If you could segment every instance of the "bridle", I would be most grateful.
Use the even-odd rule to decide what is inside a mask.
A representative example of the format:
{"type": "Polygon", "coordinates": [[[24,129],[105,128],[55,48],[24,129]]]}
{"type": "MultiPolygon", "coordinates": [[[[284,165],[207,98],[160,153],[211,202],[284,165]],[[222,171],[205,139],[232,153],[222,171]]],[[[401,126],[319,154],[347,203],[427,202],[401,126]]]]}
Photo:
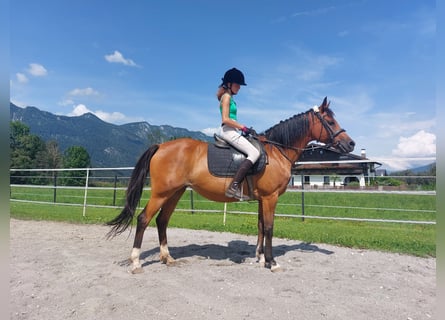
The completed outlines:
{"type": "MultiPolygon", "coordinates": [[[[329,133],[330,139],[329,143],[324,146],[324,148],[328,148],[332,146],[335,138],[340,134],[347,131],[342,128],[335,132],[334,132],[329,124],[321,114],[318,106],[314,106],[310,111],[312,111],[312,115],[318,118],[322,125],[319,136],[318,141],[320,141],[322,133],[323,133],[323,129],[329,133]]],[[[312,145],[310,148],[300,148],[284,145],[280,143],[274,141],[268,140],[261,140],[264,142],[272,145],[276,147],[285,158],[292,164],[292,161],[284,151],[283,149],[289,149],[294,151],[298,153],[302,151],[315,149],[312,145]]],[[[258,140],[258,136],[252,135],[251,137],[258,140]]]]}
{"type": "Polygon", "coordinates": [[[334,132],[331,127],[325,119],[320,113],[319,108],[318,106],[314,106],[312,109],[314,115],[318,118],[322,125],[319,136],[318,141],[320,141],[323,130],[323,128],[329,133],[330,139],[329,143],[325,145],[327,146],[325,147],[331,147],[333,144],[335,138],[340,134],[347,131],[341,127],[338,131],[334,132]]]}

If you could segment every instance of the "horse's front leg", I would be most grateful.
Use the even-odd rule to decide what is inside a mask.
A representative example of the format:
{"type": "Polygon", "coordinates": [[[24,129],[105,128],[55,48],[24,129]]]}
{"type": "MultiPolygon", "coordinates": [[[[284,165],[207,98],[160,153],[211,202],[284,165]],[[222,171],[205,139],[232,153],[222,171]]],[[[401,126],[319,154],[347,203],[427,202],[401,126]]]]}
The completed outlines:
{"type": "Polygon", "coordinates": [[[264,225],[262,201],[260,200],[259,199],[258,212],[258,234],[256,250],[256,257],[258,260],[258,262],[264,266],[265,262],[264,253],[264,225]]]}
{"type": "MultiPolygon", "coordinates": [[[[280,270],[280,266],[279,265],[275,260],[273,256],[272,248],[273,226],[273,222],[272,220],[271,224],[266,224],[265,229],[264,227],[265,241],[265,250],[264,254],[265,260],[265,266],[266,268],[270,268],[272,272],[280,270]]],[[[272,215],[273,216],[273,212],[272,215]]],[[[273,221],[273,217],[272,218],[273,221]]]]}
{"type": "Polygon", "coordinates": [[[276,271],[280,270],[280,267],[273,257],[272,248],[272,244],[274,221],[274,216],[277,203],[278,199],[278,195],[272,195],[268,197],[261,200],[262,208],[263,226],[265,242],[264,254],[265,260],[265,267],[271,269],[271,271],[276,271]]]}

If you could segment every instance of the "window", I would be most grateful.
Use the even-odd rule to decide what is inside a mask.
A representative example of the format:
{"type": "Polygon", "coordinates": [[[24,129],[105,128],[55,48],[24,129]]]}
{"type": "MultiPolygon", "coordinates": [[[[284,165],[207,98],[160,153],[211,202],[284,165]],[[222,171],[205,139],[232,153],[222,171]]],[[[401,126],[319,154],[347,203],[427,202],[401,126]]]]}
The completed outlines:
{"type": "Polygon", "coordinates": [[[347,176],[349,177],[345,177],[344,180],[343,184],[346,185],[350,185],[348,184],[354,183],[359,184],[359,179],[357,177],[353,176],[347,176]]]}
{"type": "Polygon", "coordinates": [[[328,176],[324,176],[323,179],[323,184],[325,185],[329,185],[330,183],[330,177],[328,176]]]}

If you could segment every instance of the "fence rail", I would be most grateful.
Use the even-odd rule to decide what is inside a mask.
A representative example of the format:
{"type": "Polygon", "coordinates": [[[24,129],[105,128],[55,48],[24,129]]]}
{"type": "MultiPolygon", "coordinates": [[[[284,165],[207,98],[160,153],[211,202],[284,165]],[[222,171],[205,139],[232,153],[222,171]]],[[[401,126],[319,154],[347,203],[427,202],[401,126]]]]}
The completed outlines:
{"type": "MultiPolygon", "coordinates": [[[[85,216],[87,207],[106,208],[121,208],[116,202],[118,192],[122,193],[126,189],[125,182],[130,178],[121,172],[133,170],[133,166],[121,168],[85,168],[63,169],[11,169],[11,177],[24,177],[13,175],[19,172],[28,172],[26,177],[40,178],[30,173],[55,173],[76,171],[83,173],[74,178],[82,182],[81,185],[58,185],[55,178],[53,184],[40,185],[34,184],[24,184],[10,183],[10,201],[20,203],[51,204],[65,206],[78,206],[83,208],[83,216],[85,216]],[[98,200],[104,197],[89,194],[99,190],[112,192],[111,196],[107,194],[107,197],[113,197],[112,204],[102,204],[98,200]],[[70,201],[59,200],[65,196],[58,194],[64,190],[70,190],[77,191],[77,195],[69,195],[70,201]],[[93,174],[100,171],[112,171],[116,173],[112,176],[98,176],[93,174]],[[109,186],[92,186],[92,181],[98,181],[109,186]],[[34,193],[27,190],[42,190],[47,189],[48,193],[34,193]],[[115,180],[111,186],[109,182],[103,182],[110,179],[115,180]],[[39,196],[46,197],[43,201],[39,196]],[[78,199],[77,203],[72,201],[78,199]],[[120,185],[116,182],[120,180],[120,185]]],[[[390,191],[361,189],[357,190],[337,189],[302,189],[291,187],[286,192],[293,193],[300,193],[302,198],[301,203],[281,204],[281,206],[291,205],[294,209],[292,213],[279,213],[280,203],[278,205],[276,216],[306,219],[322,219],[344,221],[354,221],[388,223],[419,224],[436,224],[435,218],[436,210],[426,209],[393,208],[378,207],[346,206],[311,205],[304,202],[304,194],[314,192],[372,194],[403,194],[425,196],[436,196],[435,191],[390,191]],[[362,217],[351,217],[319,215],[315,214],[309,215],[305,214],[305,208],[316,208],[320,210],[328,208],[339,210],[356,212],[361,211],[401,212],[413,214],[434,214],[434,219],[425,220],[407,219],[386,219],[362,217]],[[301,208],[301,213],[297,213],[297,208],[301,208]]],[[[227,210],[227,203],[220,209],[197,209],[194,203],[199,201],[195,199],[190,189],[190,201],[189,208],[177,208],[176,211],[188,212],[219,213],[224,213],[224,221],[227,214],[257,214],[257,211],[227,210]]],[[[210,200],[198,200],[203,203],[210,200]]],[[[143,188],[147,191],[151,188],[143,188]]],[[[47,178],[52,176],[44,176],[47,178]]]]}

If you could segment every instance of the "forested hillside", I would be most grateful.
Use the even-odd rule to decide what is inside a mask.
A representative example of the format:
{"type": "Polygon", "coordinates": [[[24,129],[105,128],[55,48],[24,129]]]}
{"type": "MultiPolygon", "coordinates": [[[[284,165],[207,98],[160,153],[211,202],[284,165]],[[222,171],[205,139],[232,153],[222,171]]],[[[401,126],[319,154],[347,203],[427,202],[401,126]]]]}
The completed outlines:
{"type": "Polygon", "coordinates": [[[146,122],[131,123],[122,125],[117,125],[105,122],[90,113],[79,116],[72,117],[56,115],[48,112],[42,111],[35,107],[21,108],[10,102],[10,121],[19,121],[29,127],[30,133],[36,135],[46,142],[55,141],[62,152],[73,146],[80,146],[86,149],[90,156],[93,167],[120,167],[133,166],[144,150],[152,144],[162,142],[181,137],[189,137],[208,142],[211,138],[201,132],[195,132],[182,128],[177,128],[166,125],[162,126],[151,125],[146,122]]]}

